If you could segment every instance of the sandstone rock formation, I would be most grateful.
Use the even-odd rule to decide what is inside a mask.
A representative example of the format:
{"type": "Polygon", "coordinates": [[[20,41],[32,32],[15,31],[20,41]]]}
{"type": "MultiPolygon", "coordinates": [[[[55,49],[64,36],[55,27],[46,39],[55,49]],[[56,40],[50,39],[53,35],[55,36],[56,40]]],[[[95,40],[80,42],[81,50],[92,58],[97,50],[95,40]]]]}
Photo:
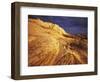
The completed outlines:
{"type": "Polygon", "coordinates": [[[83,38],[80,36],[78,36],[72,35],[64,31],[59,25],[51,23],[52,22],[45,22],[39,19],[29,19],[28,22],[28,66],[43,66],[47,65],[45,66],[52,65],[61,65],[78,64],[87,64],[87,38],[83,38]]]}

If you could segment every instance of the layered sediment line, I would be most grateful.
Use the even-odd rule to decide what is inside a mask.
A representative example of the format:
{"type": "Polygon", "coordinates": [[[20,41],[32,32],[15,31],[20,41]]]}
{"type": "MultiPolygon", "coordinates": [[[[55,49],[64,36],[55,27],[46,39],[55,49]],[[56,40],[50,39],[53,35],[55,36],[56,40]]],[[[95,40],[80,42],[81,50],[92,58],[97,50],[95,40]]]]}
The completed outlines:
{"type": "Polygon", "coordinates": [[[82,35],[78,36],[69,34],[70,33],[65,32],[63,28],[56,24],[49,22],[45,22],[39,19],[29,19],[28,22],[28,65],[31,66],[43,66],[48,65],[46,66],[51,65],[61,65],[78,64],[87,64],[87,38],[83,38],[82,35]]]}

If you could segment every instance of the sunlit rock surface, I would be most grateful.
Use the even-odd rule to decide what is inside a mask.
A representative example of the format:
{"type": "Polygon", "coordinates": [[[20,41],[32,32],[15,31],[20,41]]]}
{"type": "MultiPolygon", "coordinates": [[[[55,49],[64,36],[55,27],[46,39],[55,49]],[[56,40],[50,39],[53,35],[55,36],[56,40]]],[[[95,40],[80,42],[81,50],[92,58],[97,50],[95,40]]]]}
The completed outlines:
{"type": "Polygon", "coordinates": [[[86,37],[82,37],[82,35],[77,35],[79,36],[72,35],[64,31],[59,25],[51,23],[52,22],[45,22],[39,19],[29,19],[28,22],[28,66],[43,66],[47,65],[45,66],[52,65],[61,65],[78,64],[87,64],[87,39],[86,37]]]}

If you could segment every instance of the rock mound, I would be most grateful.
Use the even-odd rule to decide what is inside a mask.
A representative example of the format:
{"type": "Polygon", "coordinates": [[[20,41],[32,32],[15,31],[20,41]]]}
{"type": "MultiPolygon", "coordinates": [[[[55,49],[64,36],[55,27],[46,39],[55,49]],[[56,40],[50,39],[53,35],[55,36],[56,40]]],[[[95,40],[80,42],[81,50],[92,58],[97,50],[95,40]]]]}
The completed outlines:
{"type": "Polygon", "coordinates": [[[85,38],[81,38],[83,37],[79,36],[72,35],[64,31],[59,25],[51,23],[52,22],[45,22],[39,19],[29,19],[28,22],[28,65],[31,66],[37,66],[54,65],[61,65],[78,64],[86,64],[87,62],[87,39],[85,38]]]}

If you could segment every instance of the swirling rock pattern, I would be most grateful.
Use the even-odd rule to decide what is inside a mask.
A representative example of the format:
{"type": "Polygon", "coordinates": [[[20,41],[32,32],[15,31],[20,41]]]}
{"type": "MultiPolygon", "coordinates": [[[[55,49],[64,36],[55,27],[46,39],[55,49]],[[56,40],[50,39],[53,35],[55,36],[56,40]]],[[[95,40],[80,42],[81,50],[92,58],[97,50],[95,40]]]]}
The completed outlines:
{"type": "Polygon", "coordinates": [[[28,66],[40,66],[57,65],[61,65],[78,64],[87,64],[87,38],[79,36],[75,36],[68,33],[63,30],[59,25],[51,23],[52,22],[45,22],[39,19],[29,19],[28,22],[28,66]]]}

